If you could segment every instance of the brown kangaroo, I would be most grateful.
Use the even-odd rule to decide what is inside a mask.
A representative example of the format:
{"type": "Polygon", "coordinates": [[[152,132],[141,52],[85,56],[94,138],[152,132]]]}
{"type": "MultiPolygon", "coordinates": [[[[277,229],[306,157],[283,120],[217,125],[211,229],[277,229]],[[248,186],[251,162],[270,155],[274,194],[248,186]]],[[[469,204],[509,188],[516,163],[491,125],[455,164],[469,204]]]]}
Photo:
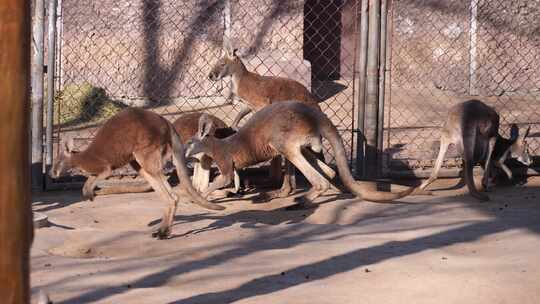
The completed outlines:
{"type": "MultiPolygon", "coordinates": [[[[200,112],[194,112],[181,115],[173,123],[174,128],[180,137],[181,141],[184,145],[187,140],[196,135],[198,129],[199,117],[204,114],[200,112]]],[[[208,187],[210,176],[210,168],[212,160],[205,156],[197,160],[194,164],[193,185],[196,190],[200,192],[204,191],[208,187]]],[[[116,185],[100,189],[96,191],[96,195],[101,195],[127,193],[135,193],[151,191],[153,189],[151,185],[147,183],[143,184],[133,185],[116,185]]],[[[212,115],[207,114],[209,118],[213,121],[215,127],[209,132],[218,138],[224,138],[236,132],[229,127],[220,119],[212,115]]],[[[236,188],[239,188],[239,179],[235,184],[236,188]]],[[[165,159],[171,159],[168,155],[165,159]]]]}
{"type": "Polygon", "coordinates": [[[473,166],[478,163],[484,164],[484,173],[482,181],[485,188],[489,188],[489,175],[492,159],[495,159],[495,164],[503,169],[510,179],[513,173],[503,164],[510,152],[517,156],[519,161],[528,166],[530,162],[527,145],[525,139],[529,132],[528,128],[523,137],[518,135],[519,131],[517,125],[511,125],[511,139],[505,139],[499,135],[499,116],[495,110],[479,100],[469,100],[453,106],[450,110],[446,121],[441,131],[440,149],[431,177],[421,184],[420,189],[424,189],[435,180],[441,167],[447,150],[450,144],[454,144],[463,157],[464,165],[464,177],[470,193],[476,199],[484,201],[489,200],[489,196],[479,192],[474,185],[473,174],[473,166]]]}
{"type": "MultiPolygon", "coordinates": [[[[224,39],[224,55],[214,66],[208,76],[210,80],[217,81],[229,75],[232,79],[232,92],[243,104],[243,106],[235,118],[231,126],[236,130],[241,119],[251,112],[255,112],[272,103],[290,100],[294,100],[302,102],[316,109],[321,110],[318,104],[319,101],[314,97],[306,87],[297,81],[283,77],[271,76],[263,76],[248,70],[238,55],[236,50],[228,39],[224,39]]],[[[271,171],[270,175],[272,180],[279,180],[281,177],[281,157],[278,156],[273,159],[270,167],[271,171]]],[[[290,181],[292,188],[296,187],[294,178],[290,181]]],[[[323,161],[322,152],[317,156],[323,161]]]]}
{"type": "MultiPolygon", "coordinates": [[[[313,200],[329,189],[330,185],[328,179],[333,171],[322,161],[316,158],[311,151],[318,152],[322,150],[321,136],[328,140],[334,152],[340,177],[346,187],[355,195],[366,200],[378,202],[386,202],[398,199],[412,193],[416,189],[412,187],[398,193],[376,191],[376,183],[355,181],[350,172],[342,140],[335,127],[325,114],[302,103],[294,101],[285,101],[269,105],[255,113],[237,133],[224,139],[219,139],[206,135],[202,139],[192,138],[186,145],[186,155],[206,154],[213,158],[221,173],[201,196],[205,197],[213,191],[229,184],[232,180],[233,170],[243,168],[272,158],[277,155],[283,155],[299,169],[313,186],[306,195],[298,199],[298,204],[293,208],[310,206],[313,200]],[[302,149],[307,147],[312,149],[302,149]]],[[[201,122],[201,134],[207,134],[204,130],[210,128],[211,120],[201,122]]],[[[286,197],[289,192],[283,191],[275,197],[286,197]]]]}
{"type": "Polygon", "coordinates": [[[232,79],[232,92],[244,105],[234,120],[231,127],[236,129],[241,119],[248,114],[253,111],[255,112],[270,104],[281,101],[294,100],[302,102],[320,110],[317,99],[313,96],[307,88],[297,81],[286,78],[274,76],[263,76],[253,72],[248,71],[246,67],[237,54],[237,49],[234,49],[232,45],[228,39],[224,39],[224,55],[214,66],[208,76],[210,80],[217,81],[229,75],[232,79]]]}
{"type": "Polygon", "coordinates": [[[165,238],[170,234],[171,228],[179,197],[173,192],[162,171],[163,165],[163,157],[172,151],[173,159],[180,181],[180,192],[187,195],[195,204],[208,209],[223,211],[224,207],[210,203],[201,197],[191,184],[185,164],[184,151],[180,138],[171,123],[156,113],[136,108],[128,108],[113,116],[102,126],[89,146],[83,151],[74,153],[72,140],[65,146],[65,150],[59,154],[50,172],[51,177],[56,178],[66,174],[73,169],[78,169],[89,175],[83,187],[83,197],[92,200],[94,196],[94,191],[97,181],[108,177],[114,169],[121,167],[129,163],[140,175],[144,177],[156,192],[170,204],[164,214],[159,229],[152,235],[161,239],[165,238]]]}
{"type": "MultiPolygon", "coordinates": [[[[209,130],[210,134],[218,138],[224,138],[236,133],[233,129],[229,127],[220,119],[213,115],[207,114],[200,112],[196,112],[192,113],[184,114],[173,122],[173,126],[178,133],[184,145],[191,137],[196,136],[199,129],[199,121],[201,116],[204,115],[213,122],[213,128],[209,130]]],[[[205,191],[208,187],[210,179],[210,172],[212,161],[208,156],[201,156],[193,165],[194,170],[193,177],[193,184],[195,189],[200,192],[205,191]]],[[[235,190],[239,191],[239,177],[235,170],[235,190]]]]}

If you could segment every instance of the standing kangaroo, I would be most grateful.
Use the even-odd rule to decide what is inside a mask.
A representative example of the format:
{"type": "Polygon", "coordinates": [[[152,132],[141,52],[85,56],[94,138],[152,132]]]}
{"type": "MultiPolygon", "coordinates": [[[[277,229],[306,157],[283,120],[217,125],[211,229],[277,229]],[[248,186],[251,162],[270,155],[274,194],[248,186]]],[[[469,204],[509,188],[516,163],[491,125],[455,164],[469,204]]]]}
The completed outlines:
{"type": "MultiPolygon", "coordinates": [[[[376,191],[376,183],[355,181],[350,172],[342,140],[336,128],[324,113],[302,103],[294,101],[285,101],[267,106],[253,115],[248,122],[233,135],[224,139],[219,139],[206,135],[205,130],[211,128],[211,121],[201,121],[203,139],[193,138],[186,145],[186,155],[206,154],[213,158],[221,173],[203,194],[203,198],[215,190],[230,184],[234,169],[239,169],[265,161],[277,155],[283,155],[299,169],[313,186],[305,196],[297,199],[298,204],[294,207],[309,207],[313,200],[329,189],[330,185],[328,178],[332,178],[333,170],[322,161],[316,158],[311,151],[320,152],[322,148],[321,137],[328,140],[334,152],[339,174],[345,186],[358,197],[369,201],[386,202],[401,198],[413,192],[415,188],[410,188],[398,193],[376,191]],[[316,168],[321,169],[321,173],[316,168]],[[307,147],[312,149],[303,149],[307,147]]],[[[283,192],[275,197],[286,197],[289,192],[283,192]]],[[[288,173],[292,166],[288,165],[288,173]]]]}
{"type": "Polygon", "coordinates": [[[512,173],[504,163],[510,152],[518,157],[518,160],[528,166],[530,162],[527,145],[525,139],[529,132],[528,128],[523,137],[518,135],[519,131],[517,125],[511,125],[511,139],[504,139],[499,134],[499,116],[495,110],[479,100],[469,100],[453,106],[450,110],[446,121],[441,131],[440,148],[436,162],[430,178],[421,184],[420,189],[424,189],[436,179],[440,170],[447,150],[450,144],[454,144],[463,157],[464,165],[464,177],[470,193],[474,197],[479,200],[486,201],[490,198],[476,189],[473,178],[473,166],[478,163],[484,163],[484,173],[482,182],[486,189],[489,185],[489,173],[492,160],[494,159],[496,165],[504,170],[508,177],[512,179],[512,173]]]}
{"type": "Polygon", "coordinates": [[[242,118],[251,112],[255,112],[270,104],[283,101],[294,100],[305,103],[310,106],[319,109],[318,101],[310,92],[306,87],[297,81],[286,78],[274,76],[263,76],[253,72],[248,71],[246,67],[237,54],[237,50],[233,48],[229,40],[224,39],[224,55],[214,66],[208,76],[210,80],[217,81],[229,75],[232,79],[232,92],[244,105],[234,120],[231,126],[233,128],[237,128],[239,123],[242,118]]]}
{"type": "Polygon", "coordinates": [[[95,187],[97,182],[110,176],[113,170],[129,163],[140,175],[144,177],[156,192],[170,204],[163,216],[160,227],[153,235],[161,239],[166,238],[170,232],[179,197],[173,192],[162,171],[164,156],[172,151],[173,159],[180,181],[180,191],[185,194],[196,204],[207,209],[222,210],[224,207],[210,203],[203,199],[193,187],[187,173],[182,143],[172,124],[158,114],[138,108],[129,108],[113,116],[102,126],[89,146],[83,151],[74,153],[72,139],[65,147],[65,151],[59,155],[50,172],[51,177],[56,178],[66,174],[72,169],[78,169],[90,175],[83,187],[83,197],[93,200],[95,187]]]}
{"type": "MultiPolygon", "coordinates": [[[[224,55],[214,66],[208,76],[210,80],[217,81],[229,75],[232,79],[232,93],[244,104],[232,123],[231,127],[237,129],[241,119],[251,112],[255,112],[272,103],[290,100],[294,100],[302,102],[316,109],[321,110],[318,104],[318,100],[314,97],[306,87],[297,81],[286,78],[274,76],[263,76],[248,70],[238,55],[236,51],[228,39],[224,39],[224,55]]],[[[272,160],[270,167],[272,180],[278,180],[281,175],[281,157],[277,156],[272,160]]],[[[292,187],[295,188],[295,178],[290,181],[292,187]]],[[[323,159],[322,150],[318,157],[323,159]]]]}

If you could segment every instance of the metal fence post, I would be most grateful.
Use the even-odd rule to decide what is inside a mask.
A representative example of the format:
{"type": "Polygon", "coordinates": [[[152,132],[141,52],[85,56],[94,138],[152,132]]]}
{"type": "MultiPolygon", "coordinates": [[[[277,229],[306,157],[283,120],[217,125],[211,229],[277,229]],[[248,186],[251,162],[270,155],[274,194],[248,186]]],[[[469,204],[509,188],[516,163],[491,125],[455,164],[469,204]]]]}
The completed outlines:
{"type": "Polygon", "coordinates": [[[360,27],[360,37],[359,60],[359,66],[358,105],[357,116],[358,126],[356,144],[357,142],[356,155],[356,173],[357,177],[365,176],[365,153],[364,122],[365,104],[366,82],[367,49],[368,45],[367,41],[368,35],[368,4],[369,0],[361,0],[360,27]]]}
{"type": "Polygon", "coordinates": [[[48,52],[47,75],[47,112],[46,131],[47,165],[51,165],[53,160],[53,126],[54,80],[55,71],[56,37],[56,0],[49,0],[48,19],[48,47],[47,52],[48,52]]]}
{"type": "Polygon", "coordinates": [[[43,87],[44,65],[44,14],[45,16],[44,0],[35,0],[34,6],[35,10],[33,22],[32,35],[32,50],[31,91],[32,110],[31,117],[31,155],[32,163],[31,167],[32,177],[32,190],[43,190],[43,98],[43,87]]]}
{"type": "Polygon", "coordinates": [[[365,169],[366,177],[376,177],[378,165],[377,158],[378,153],[377,148],[377,140],[379,92],[379,69],[380,33],[380,0],[369,0],[369,25],[367,63],[366,76],[366,94],[364,126],[364,135],[366,139],[366,149],[365,153],[366,163],[365,169]]]}
{"type": "Polygon", "coordinates": [[[386,79],[387,36],[387,27],[388,5],[388,0],[381,0],[380,30],[379,73],[379,87],[378,91],[379,95],[378,106],[377,140],[377,149],[378,153],[377,162],[377,175],[381,176],[383,172],[383,156],[384,120],[385,85],[386,79]]]}

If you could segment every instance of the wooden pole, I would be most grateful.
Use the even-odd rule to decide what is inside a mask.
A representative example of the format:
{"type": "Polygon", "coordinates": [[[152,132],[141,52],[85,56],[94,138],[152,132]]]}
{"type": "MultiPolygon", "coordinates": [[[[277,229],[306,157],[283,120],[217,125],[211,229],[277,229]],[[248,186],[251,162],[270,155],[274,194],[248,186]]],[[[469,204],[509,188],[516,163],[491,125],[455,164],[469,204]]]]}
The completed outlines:
{"type": "Polygon", "coordinates": [[[28,136],[29,106],[30,21],[30,1],[8,0],[0,0],[0,180],[0,302],[8,304],[16,304],[29,303],[29,251],[32,238],[32,217],[30,203],[30,161],[28,136]]]}

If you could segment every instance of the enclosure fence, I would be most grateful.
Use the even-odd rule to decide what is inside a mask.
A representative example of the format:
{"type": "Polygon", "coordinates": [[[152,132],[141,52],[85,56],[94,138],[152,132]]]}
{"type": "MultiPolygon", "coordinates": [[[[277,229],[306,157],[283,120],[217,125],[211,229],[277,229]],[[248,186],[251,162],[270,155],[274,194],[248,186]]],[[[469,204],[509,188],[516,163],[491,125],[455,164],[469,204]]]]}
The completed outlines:
{"type": "MultiPolygon", "coordinates": [[[[47,7],[47,21],[41,27],[48,35],[41,52],[48,58],[44,98],[45,134],[43,144],[34,144],[35,151],[42,151],[46,169],[60,149],[60,143],[68,137],[74,137],[77,149],[84,149],[103,122],[126,107],[142,107],[156,112],[173,121],[185,112],[202,111],[215,115],[230,124],[241,107],[230,95],[230,80],[212,82],[207,76],[212,66],[223,54],[222,45],[225,36],[232,41],[249,70],[265,75],[279,75],[297,80],[310,89],[321,101],[321,108],[338,128],[346,146],[347,156],[357,175],[371,175],[376,171],[384,175],[401,174],[426,175],[438,150],[439,129],[450,106],[469,98],[478,98],[494,106],[501,113],[503,134],[507,134],[508,124],[531,125],[534,133],[537,127],[537,115],[540,105],[538,94],[540,82],[538,69],[540,4],[526,0],[510,1],[471,0],[467,1],[345,0],[312,1],[282,0],[159,0],[115,1],[35,0],[34,8],[47,7]]],[[[460,168],[460,159],[451,158],[444,164],[448,168],[460,168]]],[[[539,141],[531,138],[531,154],[538,154],[539,141]]],[[[43,71],[34,69],[34,79],[43,79],[43,71]]],[[[59,180],[48,186],[63,185],[72,180],[59,180]]],[[[118,176],[130,176],[133,172],[120,170],[118,176]]],[[[40,20],[36,12],[33,25],[40,20]]],[[[326,145],[329,160],[332,154],[326,145]]]]}

